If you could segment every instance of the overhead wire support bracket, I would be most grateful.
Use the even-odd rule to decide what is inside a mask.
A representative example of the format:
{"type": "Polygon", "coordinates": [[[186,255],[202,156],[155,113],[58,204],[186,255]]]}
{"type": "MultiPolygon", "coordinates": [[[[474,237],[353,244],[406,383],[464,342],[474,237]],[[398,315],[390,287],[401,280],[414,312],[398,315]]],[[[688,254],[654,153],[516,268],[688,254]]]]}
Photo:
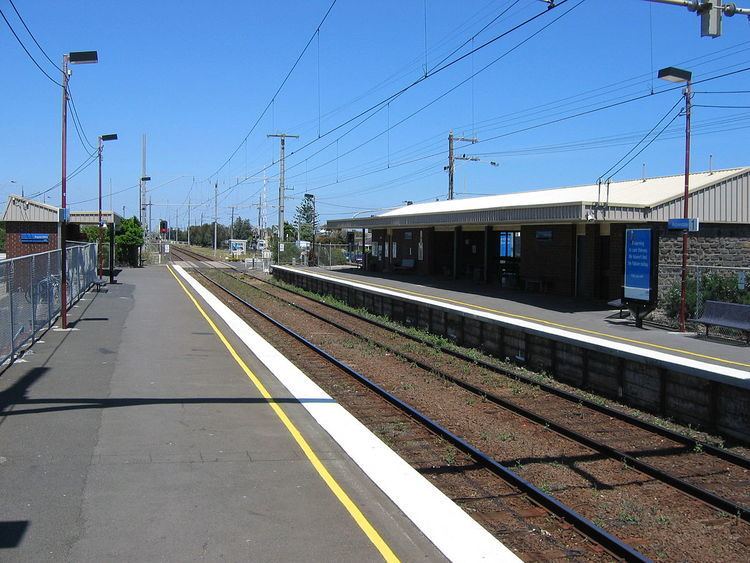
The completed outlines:
{"type": "Polygon", "coordinates": [[[687,8],[690,12],[696,12],[701,18],[701,37],[720,37],[722,33],[722,19],[724,15],[731,17],[738,14],[746,15],[750,21],[750,8],[746,8],[738,7],[733,1],[724,5],[723,0],[648,0],[649,2],[666,4],[679,6],[687,8]]]}

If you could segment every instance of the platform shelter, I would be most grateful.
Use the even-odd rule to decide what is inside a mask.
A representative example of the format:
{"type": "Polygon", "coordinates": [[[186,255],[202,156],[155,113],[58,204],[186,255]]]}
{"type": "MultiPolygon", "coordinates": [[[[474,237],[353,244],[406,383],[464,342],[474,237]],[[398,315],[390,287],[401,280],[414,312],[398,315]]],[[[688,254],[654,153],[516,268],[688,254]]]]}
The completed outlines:
{"type": "MultiPolygon", "coordinates": [[[[559,295],[608,300],[620,297],[623,280],[625,235],[626,228],[649,226],[659,235],[659,258],[661,262],[678,263],[681,233],[667,230],[668,219],[683,217],[684,175],[661,177],[494,195],[408,205],[375,216],[328,220],[327,229],[366,229],[372,231],[373,249],[368,265],[372,271],[413,273],[471,280],[559,295]]],[[[745,167],[690,174],[689,215],[700,219],[700,231],[690,234],[691,263],[750,268],[750,168],[745,167]]]]}

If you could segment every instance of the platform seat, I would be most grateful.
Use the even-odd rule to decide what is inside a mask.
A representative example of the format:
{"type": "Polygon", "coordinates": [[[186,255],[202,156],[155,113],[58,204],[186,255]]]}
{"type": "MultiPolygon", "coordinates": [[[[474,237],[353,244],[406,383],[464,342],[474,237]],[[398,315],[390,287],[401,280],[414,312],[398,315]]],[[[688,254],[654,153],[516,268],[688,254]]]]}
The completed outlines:
{"type": "Polygon", "coordinates": [[[702,324],[706,327],[706,337],[708,337],[708,331],[710,326],[720,326],[738,330],[744,332],[749,345],[750,343],[750,305],[712,301],[705,301],[701,317],[693,319],[694,322],[702,324]]]}

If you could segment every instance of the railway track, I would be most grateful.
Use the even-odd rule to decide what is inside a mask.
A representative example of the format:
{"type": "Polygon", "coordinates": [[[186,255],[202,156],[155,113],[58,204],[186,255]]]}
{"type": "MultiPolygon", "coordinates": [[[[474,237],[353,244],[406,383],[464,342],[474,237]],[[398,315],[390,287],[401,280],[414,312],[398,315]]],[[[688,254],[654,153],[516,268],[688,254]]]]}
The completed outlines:
{"type": "MultiPolygon", "coordinates": [[[[640,456],[613,446],[606,440],[596,439],[551,417],[546,416],[521,404],[472,381],[470,377],[456,375],[455,365],[451,370],[432,358],[426,361],[424,355],[405,352],[403,342],[407,336],[413,342],[421,340],[380,322],[341,310],[257,278],[251,280],[239,279],[233,274],[223,270],[222,274],[251,290],[284,303],[284,305],[353,337],[363,338],[385,351],[432,375],[473,395],[488,403],[536,425],[546,432],[551,432],[599,455],[621,463],[630,471],[637,471],[734,518],[745,523],[750,520],[746,504],[721,494],[734,484],[731,478],[718,479],[718,493],[691,482],[652,463],[643,461],[639,458],[652,452],[638,450],[640,456]],[[295,295],[293,304],[288,301],[291,294],[295,295]]],[[[642,432],[651,431],[663,441],[666,437],[675,441],[671,444],[661,443],[660,448],[670,450],[670,455],[661,457],[672,460],[676,453],[699,460],[712,459],[723,463],[732,462],[746,474],[750,461],[721,449],[699,443],[673,432],[649,424],[598,404],[586,405],[579,398],[550,386],[555,400],[566,402],[569,410],[590,409],[599,416],[633,426],[618,429],[621,439],[626,439],[635,430],[642,432]]],[[[462,353],[450,350],[450,358],[497,373],[503,369],[487,362],[483,365],[462,353]]],[[[199,272],[208,281],[248,307],[254,307],[235,292],[208,276],[199,272]]],[[[468,455],[474,455],[468,442],[455,446],[468,455]]],[[[541,489],[536,490],[550,499],[556,500],[541,489]]],[[[194,253],[181,251],[185,255],[195,259],[194,253]]],[[[490,457],[491,462],[504,466],[490,457]]],[[[612,545],[606,548],[613,552],[612,545]]]]}

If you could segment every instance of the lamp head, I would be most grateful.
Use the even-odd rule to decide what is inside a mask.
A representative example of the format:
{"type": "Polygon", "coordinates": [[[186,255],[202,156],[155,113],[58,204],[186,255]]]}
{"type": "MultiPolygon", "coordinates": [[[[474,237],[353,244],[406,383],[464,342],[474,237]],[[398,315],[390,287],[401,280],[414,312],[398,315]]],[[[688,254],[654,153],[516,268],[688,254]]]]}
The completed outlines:
{"type": "Polygon", "coordinates": [[[692,73],[686,70],[674,67],[667,67],[658,71],[658,78],[674,83],[689,82],[692,77],[692,73]]]}
{"type": "Polygon", "coordinates": [[[93,64],[98,63],[98,56],[97,51],[81,51],[79,52],[72,52],[68,54],[68,60],[70,64],[93,64]]]}
{"type": "Polygon", "coordinates": [[[117,140],[118,138],[117,134],[108,134],[104,135],[101,135],[100,138],[103,141],[110,141],[117,140]]]}

